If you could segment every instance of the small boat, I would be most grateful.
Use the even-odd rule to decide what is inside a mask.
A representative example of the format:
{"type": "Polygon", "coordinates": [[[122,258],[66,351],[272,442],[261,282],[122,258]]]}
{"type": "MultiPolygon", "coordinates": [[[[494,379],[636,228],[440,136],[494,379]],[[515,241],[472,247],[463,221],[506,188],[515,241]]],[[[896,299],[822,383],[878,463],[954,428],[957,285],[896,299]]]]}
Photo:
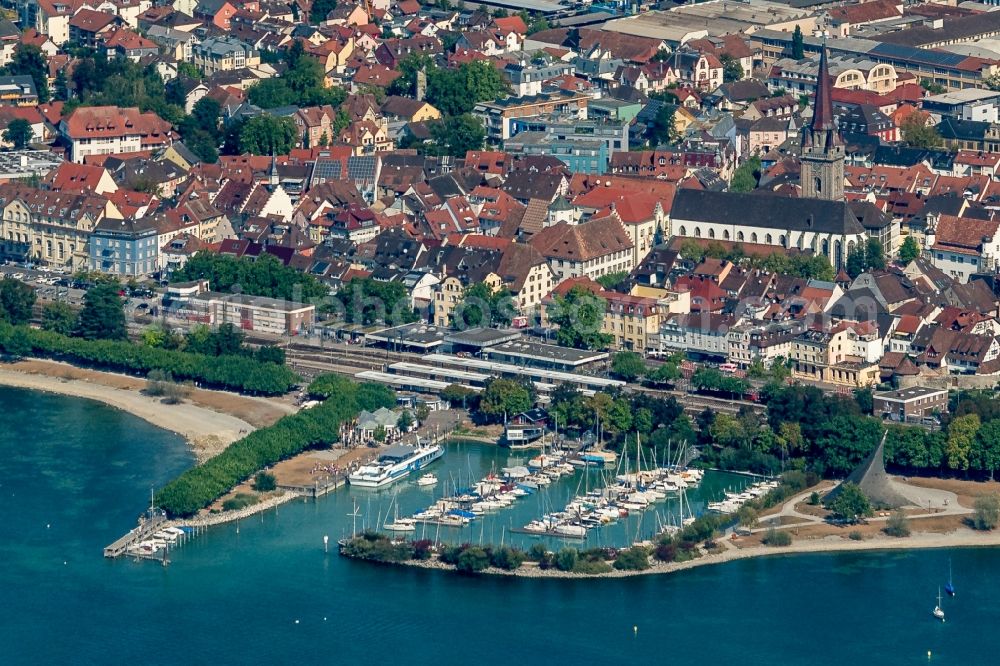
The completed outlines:
{"type": "Polygon", "coordinates": [[[427,473],[418,478],[417,483],[418,486],[432,486],[437,484],[438,480],[436,476],[432,473],[427,473]]]}
{"type": "Polygon", "coordinates": [[[932,613],[935,618],[941,620],[943,623],[945,620],[945,614],[941,607],[941,591],[939,587],[939,592],[937,598],[937,604],[934,609],[932,613]]]}
{"type": "Polygon", "coordinates": [[[948,596],[954,597],[956,594],[956,590],[953,584],[952,575],[952,564],[949,558],[949,578],[946,584],[944,589],[948,596]]]}

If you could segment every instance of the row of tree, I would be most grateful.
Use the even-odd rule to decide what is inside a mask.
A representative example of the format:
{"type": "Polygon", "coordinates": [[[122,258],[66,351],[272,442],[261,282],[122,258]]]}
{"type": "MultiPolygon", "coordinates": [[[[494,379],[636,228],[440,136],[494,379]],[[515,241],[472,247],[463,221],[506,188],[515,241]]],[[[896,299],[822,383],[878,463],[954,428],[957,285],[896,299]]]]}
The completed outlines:
{"type": "Polygon", "coordinates": [[[156,495],[155,502],[171,516],[180,517],[191,516],[261,470],[312,447],[329,446],[338,441],[341,425],[361,411],[395,406],[395,396],[392,390],[380,385],[371,385],[361,391],[361,386],[344,377],[336,392],[337,399],[324,401],[321,405],[284,417],[271,426],[254,431],[208,461],[185,472],[162,488],[156,495]]]}
{"type": "Polygon", "coordinates": [[[265,254],[254,260],[233,257],[212,252],[198,252],[186,262],[184,266],[172,275],[172,281],[177,282],[206,279],[214,291],[229,293],[237,291],[244,294],[304,302],[327,295],[328,289],[312,276],[285,265],[273,255],[265,254]]]}

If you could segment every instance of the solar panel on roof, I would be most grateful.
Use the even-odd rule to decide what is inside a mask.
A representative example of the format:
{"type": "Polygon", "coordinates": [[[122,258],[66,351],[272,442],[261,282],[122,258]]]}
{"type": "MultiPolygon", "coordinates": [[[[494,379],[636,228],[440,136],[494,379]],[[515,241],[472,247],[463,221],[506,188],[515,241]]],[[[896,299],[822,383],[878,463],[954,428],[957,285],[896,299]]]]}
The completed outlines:
{"type": "Polygon", "coordinates": [[[965,60],[968,56],[942,51],[936,51],[889,43],[881,43],[869,51],[868,54],[880,55],[886,57],[900,58],[929,64],[945,66],[954,66],[965,60]]]}
{"type": "Polygon", "coordinates": [[[313,177],[314,181],[319,181],[340,180],[342,171],[342,166],[340,160],[336,160],[320,158],[316,162],[313,172],[313,177]]]}
{"type": "Polygon", "coordinates": [[[348,163],[347,168],[349,180],[368,182],[374,181],[376,164],[375,157],[371,156],[353,156],[348,158],[348,163]]]}

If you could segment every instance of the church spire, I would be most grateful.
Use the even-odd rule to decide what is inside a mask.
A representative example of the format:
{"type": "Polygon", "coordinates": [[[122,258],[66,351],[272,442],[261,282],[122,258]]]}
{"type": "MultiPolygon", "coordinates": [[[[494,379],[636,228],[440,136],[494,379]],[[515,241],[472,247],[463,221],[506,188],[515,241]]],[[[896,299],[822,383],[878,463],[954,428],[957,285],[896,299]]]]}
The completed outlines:
{"type": "Polygon", "coordinates": [[[815,147],[827,150],[842,144],[834,118],[832,99],[832,84],[829,72],[826,45],[821,50],[812,121],[803,133],[803,147],[815,147]]]}
{"type": "Polygon", "coordinates": [[[833,112],[832,95],[832,86],[828,68],[827,51],[824,44],[820,57],[818,77],[814,102],[813,116],[810,124],[802,129],[802,151],[800,155],[800,184],[803,197],[840,201],[844,196],[844,144],[839,134],[833,112]]]}

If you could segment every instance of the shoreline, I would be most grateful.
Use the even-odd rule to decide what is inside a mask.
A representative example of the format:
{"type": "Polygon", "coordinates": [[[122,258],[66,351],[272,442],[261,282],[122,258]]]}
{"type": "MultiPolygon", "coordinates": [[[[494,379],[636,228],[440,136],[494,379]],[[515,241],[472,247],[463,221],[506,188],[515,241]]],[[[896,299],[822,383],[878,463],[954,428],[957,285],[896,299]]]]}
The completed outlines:
{"type": "Polygon", "coordinates": [[[180,404],[168,405],[135,389],[119,388],[108,384],[67,376],[78,372],[95,373],[113,378],[120,377],[115,374],[83,369],[70,365],[45,361],[52,372],[27,372],[17,369],[10,364],[0,365],[0,386],[41,391],[58,395],[94,400],[110,407],[124,411],[157,427],[167,430],[183,437],[196,459],[196,464],[201,464],[255,428],[252,424],[238,417],[195,404],[189,396],[180,404]],[[58,371],[64,372],[62,376],[54,373],[58,371]]]}
{"type": "MultiPolygon", "coordinates": [[[[758,546],[740,549],[733,545],[725,546],[723,553],[705,554],[695,559],[682,562],[661,563],[651,559],[651,568],[641,571],[619,570],[598,574],[579,574],[552,569],[542,570],[535,563],[525,562],[519,569],[511,571],[490,567],[476,574],[507,577],[587,580],[671,574],[700,567],[719,565],[735,561],[785,555],[829,554],[859,552],[940,549],[938,548],[1000,548],[1000,531],[980,532],[965,528],[949,533],[917,532],[906,538],[878,537],[863,541],[854,541],[838,536],[795,542],[785,547],[758,546]]],[[[412,560],[397,563],[368,561],[344,556],[368,564],[411,567],[454,574],[460,573],[455,567],[440,562],[436,557],[426,561],[412,560]]]]}

